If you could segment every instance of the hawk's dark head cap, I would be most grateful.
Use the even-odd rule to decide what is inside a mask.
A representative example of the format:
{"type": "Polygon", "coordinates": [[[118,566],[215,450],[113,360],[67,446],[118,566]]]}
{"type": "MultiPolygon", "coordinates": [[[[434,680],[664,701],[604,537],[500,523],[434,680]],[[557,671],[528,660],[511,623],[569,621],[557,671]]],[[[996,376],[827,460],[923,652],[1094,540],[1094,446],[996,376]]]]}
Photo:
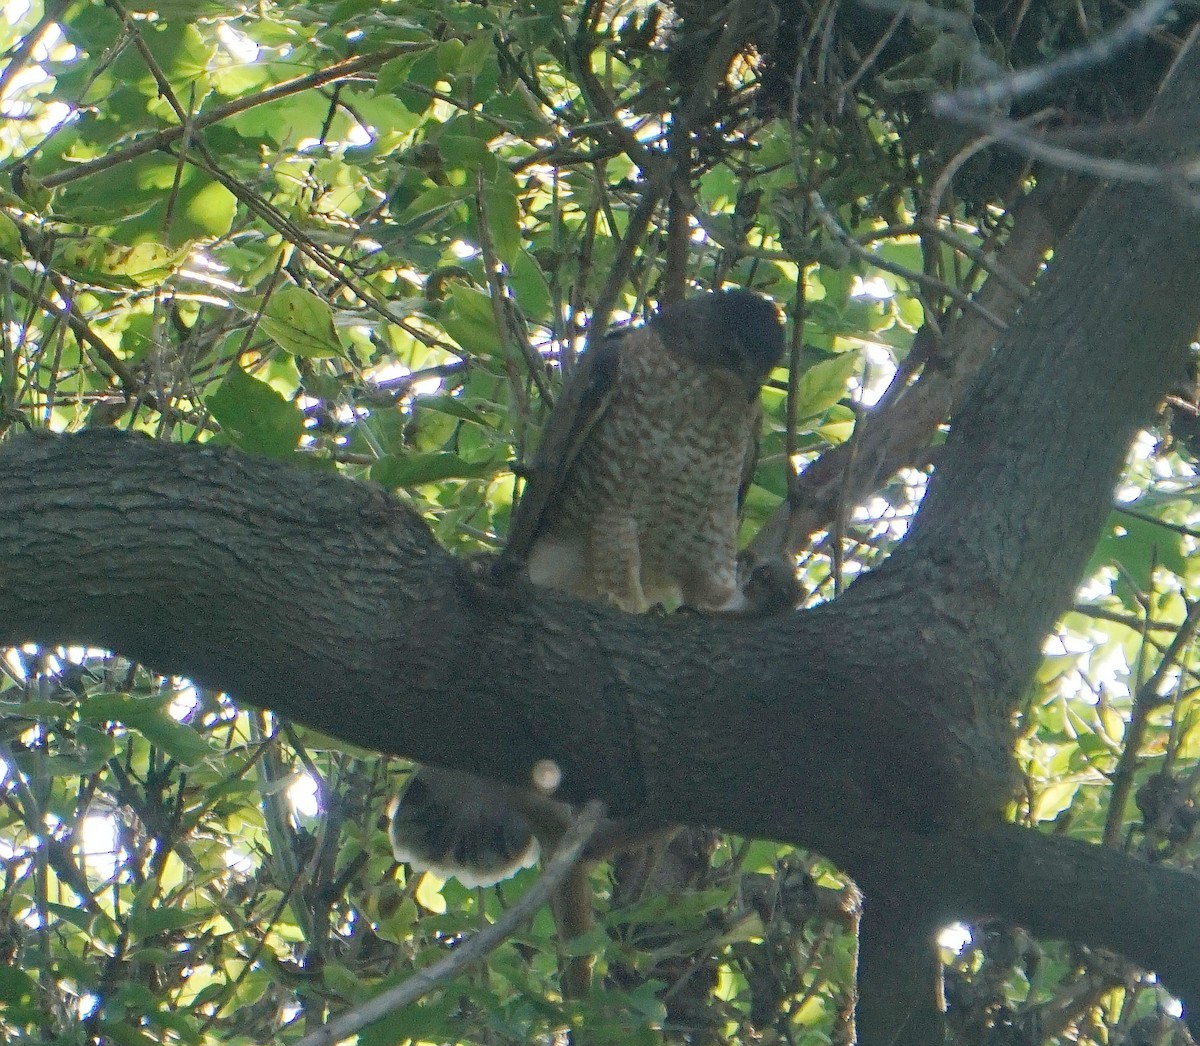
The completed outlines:
{"type": "Polygon", "coordinates": [[[686,300],[666,307],[651,322],[669,350],[684,353],[700,364],[729,370],[741,380],[750,396],[755,396],[784,353],[784,329],[779,311],[771,301],[757,294],[742,290],[732,290],[686,300]]]}

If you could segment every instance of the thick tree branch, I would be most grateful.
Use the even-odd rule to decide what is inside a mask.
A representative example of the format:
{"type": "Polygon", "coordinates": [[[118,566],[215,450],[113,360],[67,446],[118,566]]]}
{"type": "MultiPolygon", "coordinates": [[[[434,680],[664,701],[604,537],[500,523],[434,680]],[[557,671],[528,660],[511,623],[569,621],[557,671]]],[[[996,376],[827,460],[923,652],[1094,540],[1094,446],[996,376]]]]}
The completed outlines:
{"type": "Polygon", "coordinates": [[[227,451],[159,444],[103,431],[61,439],[33,436],[12,442],[0,459],[0,641],[84,641],[120,650],[161,669],[179,672],[364,746],[522,781],[533,761],[548,756],[562,765],[569,795],[602,797],[614,813],[651,806],[678,821],[737,823],[753,834],[772,834],[785,825],[842,821],[848,803],[874,820],[900,803],[913,823],[956,823],[967,810],[992,812],[1008,794],[1004,733],[964,723],[945,708],[931,716],[929,643],[886,605],[842,611],[840,604],[758,623],[680,615],[666,620],[629,616],[530,588],[496,588],[438,548],[422,521],[381,491],[334,476],[289,469],[227,451]],[[915,777],[907,790],[892,779],[898,766],[941,774],[944,793],[933,801],[915,777]],[[872,760],[890,767],[878,780],[867,770],[852,797],[844,789],[872,760]],[[896,632],[895,651],[881,654],[880,629],[896,632]],[[769,797],[746,789],[757,778],[775,783],[769,797]],[[685,778],[696,782],[690,795],[677,788],[685,778]],[[909,681],[897,685],[894,673],[903,665],[909,681]]]}
{"type": "Polygon", "coordinates": [[[845,598],[818,610],[757,624],[681,616],[665,619],[626,616],[533,590],[489,588],[438,547],[417,517],[381,491],[343,479],[193,446],[174,446],[100,431],[67,438],[23,436],[0,451],[0,641],[88,642],[112,647],[165,671],[177,671],[360,745],[521,781],[535,759],[548,755],[563,765],[571,795],[601,797],[616,811],[650,807],[663,816],[806,844],[842,863],[875,898],[904,897],[920,907],[922,925],[988,914],[1118,950],[1159,971],[1177,993],[1200,1004],[1200,880],[1103,850],[1008,826],[972,827],[988,819],[954,777],[1003,773],[1003,746],[966,731],[936,705],[945,668],[925,632],[938,630],[933,618],[914,627],[896,607],[845,598]]]}
{"type": "Polygon", "coordinates": [[[1200,915],[1194,908],[1200,889],[1200,877],[1177,870],[1145,863],[1112,849],[1009,825],[1000,825],[954,838],[915,835],[896,842],[886,884],[865,884],[869,912],[873,895],[910,901],[910,909],[898,913],[899,903],[886,904],[885,919],[905,918],[912,942],[955,919],[991,916],[1022,926],[1041,938],[1066,939],[1119,953],[1155,973],[1183,1003],[1194,1035],[1200,1023],[1200,915]]]}

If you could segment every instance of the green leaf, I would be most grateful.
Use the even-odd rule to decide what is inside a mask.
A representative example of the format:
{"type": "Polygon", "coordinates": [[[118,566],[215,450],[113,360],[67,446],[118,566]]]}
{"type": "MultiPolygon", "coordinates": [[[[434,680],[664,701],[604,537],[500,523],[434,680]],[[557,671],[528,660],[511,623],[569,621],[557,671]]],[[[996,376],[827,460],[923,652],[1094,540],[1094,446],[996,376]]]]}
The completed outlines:
{"type": "Polygon", "coordinates": [[[194,22],[209,16],[228,15],[231,9],[230,0],[132,0],[124,6],[132,12],[154,13],[159,19],[182,22],[194,22]]]}
{"type": "Polygon", "coordinates": [[[80,761],[82,774],[95,773],[117,753],[117,741],[108,733],[95,727],[80,725],[75,732],[75,738],[80,750],[78,754],[80,761]]]}
{"type": "Polygon", "coordinates": [[[165,710],[165,706],[171,699],[170,695],[147,698],[139,698],[131,695],[116,693],[93,696],[80,704],[79,714],[81,719],[92,722],[118,722],[136,731],[172,758],[185,765],[195,765],[215,752],[208,743],[191,727],[177,721],[165,710]]]}
{"type": "Polygon", "coordinates": [[[377,93],[389,93],[400,87],[406,86],[411,78],[412,68],[415,64],[426,52],[408,54],[389,60],[380,67],[375,83],[375,89],[377,93]]]}
{"type": "Polygon", "coordinates": [[[447,1038],[447,1030],[453,1027],[452,1015],[459,1006],[459,995],[453,991],[447,991],[439,998],[428,1000],[400,1009],[369,1025],[360,1032],[358,1038],[359,1046],[391,1046],[409,1040],[442,1040],[447,1038]]]}
{"type": "MultiPolygon", "coordinates": [[[[292,732],[296,739],[309,751],[329,751],[343,753],[359,759],[370,760],[378,758],[378,753],[332,736],[315,729],[293,724],[292,732]]],[[[246,785],[233,790],[227,783],[219,787],[231,793],[235,791],[261,791],[261,787],[246,785]]]]}
{"type": "Polygon", "coordinates": [[[290,458],[304,430],[304,417],[298,407],[268,385],[253,378],[236,366],[230,369],[220,387],[205,402],[229,439],[241,449],[275,458],[290,458]]]}
{"type": "Polygon", "coordinates": [[[148,716],[130,724],[150,742],[178,762],[186,766],[193,766],[214,754],[214,750],[193,728],[175,720],[164,712],[153,716],[148,716]]]}
{"type": "Polygon", "coordinates": [[[487,141],[481,136],[453,134],[442,134],[437,140],[440,154],[446,166],[455,169],[461,169],[473,173],[481,168],[494,167],[495,161],[487,141]]]}
{"type": "Polygon", "coordinates": [[[481,425],[486,425],[487,421],[483,416],[458,397],[446,395],[415,396],[413,403],[415,410],[431,410],[450,415],[454,417],[481,425]]]}
{"type": "Polygon", "coordinates": [[[455,38],[449,38],[437,46],[437,66],[440,73],[449,74],[455,73],[466,48],[462,40],[455,38]]]}
{"type": "Polygon", "coordinates": [[[806,370],[801,378],[796,415],[801,419],[814,418],[837,403],[845,393],[848,382],[859,366],[858,353],[849,351],[815,364],[806,370]]]}
{"type": "Polygon", "coordinates": [[[1119,564],[1122,569],[1118,576],[1117,585],[1128,596],[1131,584],[1144,592],[1151,588],[1153,566],[1160,566],[1182,577],[1187,576],[1187,559],[1183,551],[1181,535],[1177,531],[1155,522],[1116,511],[1111,514],[1104,528],[1104,536],[1099,542],[1089,562],[1085,576],[1090,576],[1103,566],[1119,564]]]}
{"type": "Polygon", "coordinates": [[[397,222],[402,225],[414,225],[459,205],[474,194],[470,186],[443,186],[439,185],[422,192],[398,215],[397,222]]]}
{"type": "MultiPolygon", "coordinates": [[[[195,27],[182,22],[159,21],[144,23],[140,33],[142,43],[151,52],[158,67],[182,91],[190,82],[201,84],[215,51],[215,40],[195,27]]],[[[121,50],[112,71],[125,82],[135,85],[148,99],[157,99],[161,94],[158,82],[137,49],[131,48],[121,50]]]]}
{"type": "Polygon", "coordinates": [[[36,700],[24,702],[0,701],[0,718],[48,719],[61,721],[69,715],[72,706],[62,702],[47,700],[36,700]]]}
{"type": "Polygon", "coordinates": [[[61,264],[76,276],[89,282],[122,287],[148,287],[161,283],[171,274],[188,253],[186,248],[173,249],[159,243],[144,241],[134,245],[127,245],[95,237],[68,244],[61,252],[61,264]]]}
{"type": "Polygon", "coordinates": [[[173,210],[171,228],[173,241],[182,236],[193,238],[226,235],[231,228],[236,211],[237,199],[225,186],[216,181],[203,182],[193,182],[186,193],[181,193],[180,205],[173,210]]]}
{"type": "Polygon", "coordinates": [[[782,853],[791,853],[792,848],[786,844],[763,840],[754,840],[749,842],[744,859],[744,868],[748,871],[767,874],[775,871],[782,853]]]}
{"type": "Polygon", "coordinates": [[[485,358],[502,354],[503,345],[496,323],[489,295],[462,283],[455,283],[450,292],[449,307],[439,317],[443,328],[464,350],[485,358]]]}
{"type": "Polygon", "coordinates": [[[343,964],[332,961],[327,961],[322,966],[321,975],[325,986],[338,996],[349,1001],[355,1001],[361,997],[363,986],[362,976],[343,964]]]}
{"type": "Polygon", "coordinates": [[[313,293],[296,285],[288,285],[271,294],[260,320],[260,327],[283,349],[298,356],[309,358],[326,358],[346,355],[338,338],[329,304],[313,293]]]}
{"type": "Polygon", "coordinates": [[[139,697],[125,693],[116,692],[92,695],[79,704],[79,715],[82,720],[89,722],[129,722],[131,717],[135,719],[139,716],[163,709],[172,699],[171,695],[164,694],[152,697],[139,697]]]}
{"type": "Polygon", "coordinates": [[[94,935],[110,943],[115,942],[119,936],[118,930],[109,916],[101,912],[92,912],[81,908],[50,902],[46,906],[48,912],[58,919],[77,927],[85,934],[90,937],[94,935]]]}
{"type": "Polygon", "coordinates": [[[397,96],[402,103],[413,112],[424,113],[430,106],[430,98],[421,92],[410,89],[410,84],[431,88],[441,76],[439,69],[440,46],[431,46],[430,48],[414,56],[406,56],[396,60],[398,65],[389,71],[389,90],[397,96]],[[404,68],[402,63],[406,63],[408,68],[404,68]]]}
{"type": "Polygon", "coordinates": [[[133,1027],[126,1021],[101,1021],[98,1029],[105,1041],[110,1041],[116,1046],[158,1046],[163,1040],[140,1031],[133,1027]]]}
{"type": "Polygon", "coordinates": [[[509,282],[515,297],[525,315],[531,317],[547,317],[553,308],[548,280],[537,261],[528,251],[521,249],[516,253],[510,269],[509,282]]]}
{"type": "Polygon", "coordinates": [[[192,909],[181,909],[167,906],[167,907],[136,908],[129,920],[130,929],[134,932],[135,939],[143,939],[156,936],[161,933],[198,925],[210,918],[214,909],[207,907],[199,907],[192,909]]]}
{"type": "Polygon", "coordinates": [[[0,257],[10,261],[19,261],[23,255],[23,247],[18,229],[12,218],[0,211],[0,257]]]}
{"type": "Polygon", "coordinates": [[[488,60],[492,57],[495,50],[495,43],[492,37],[486,34],[481,34],[473,39],[468,43],[460,56],[453,71],[456,76],[463,76],[474,77],[480,74],[488,60]]]}
{"type": "Polygon", "coordinates": [[[371,469],[371,479],[388,488],[401,488],[450,479],[479,479],[490,475],[497,469],[494,462],[471,463],[452,453],[437,452],[407,456],[388,456],[375,463],[371,469]]]}
{"type": "Polygon", "coordinates": [[[36,990],[36,983],[27,973],[15,966],[6,964],[0,967],[0,1003],[7,1005],[26,1003],[31,1001],[36,990]]]}
{"type": "Polygon", "coordinates": [[[521,245],[521,235],[519,225],[519,209],[515,185],[498,185],[493,183],[485,187],[484,194],[490,234],[498,259],[510,268],[517,258],[521,245]]]}
{"type": "Polygon", "coordinates": [[[194,240],[224,235],[230,230],[237,200],[223,185],[201,172],[189,167],[180,174],[176,163],[150,156],[62,187],[56,195],[56,213],[85,226],[106,226],[107,237],[115,242],[130,245],[148,241],[190,251],[194,240]],[[168,204],[170,208],[170,222],[166,221],[168,204]]]}
{"type": "Polygon", "coordinates": [[[1053,783],[1044,787],[1036,795],[1031,812],[1031,818],[1036,823],[1052,820],[1071,805],[1079,788],[1078,781],[1069,780],[1053,783]]]}
{"type": "Polygon", "coordinates": [[[256,106],[236,115],[228,121],[228,125],[247,138],[260,138],[275,143],[295,142],[304,137],[316,137],[321,134],[321,128],[328,115],[328,104],[317,92],[303,92],[256,106]]]}

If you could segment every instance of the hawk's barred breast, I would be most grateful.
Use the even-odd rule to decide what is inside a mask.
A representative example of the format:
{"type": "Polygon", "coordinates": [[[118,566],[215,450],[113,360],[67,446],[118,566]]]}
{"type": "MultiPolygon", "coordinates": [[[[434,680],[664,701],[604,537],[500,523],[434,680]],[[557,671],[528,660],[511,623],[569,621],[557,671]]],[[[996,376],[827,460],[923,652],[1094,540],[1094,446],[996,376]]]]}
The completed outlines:
{"type": "Polygon", "coordinates": [[[529,559],[530,580],[638,612],[656,603],[680,600],[699,609],[722,609],[737,605],[736,569],[738,496],[756,441],[760,419],[758,390],[783,352],[782,330],[773,305],[756,295],[737,291],[687,301],[662,311],[648,326],[616,335],[601,350],[614,357],[603,364],[604,399],[569,461],[559,461],[558,490],[545,509],[529,559]]]}
{"type": "Polygon", "coordinates": [[[535,583],[566,589],[582,597],[608,600],[634,613],[656,603],[680,600],[704,610],[724,606],[735,597],[738,493],[748,445],[756,435],[759,413],[757,400],[748,400],[741,381],[728,370],[700,367],[671,351],[657,338],[631,334],[620,336],[618,373],[607,409],[581,450],[530,558],[530,577],[535,583]]]}

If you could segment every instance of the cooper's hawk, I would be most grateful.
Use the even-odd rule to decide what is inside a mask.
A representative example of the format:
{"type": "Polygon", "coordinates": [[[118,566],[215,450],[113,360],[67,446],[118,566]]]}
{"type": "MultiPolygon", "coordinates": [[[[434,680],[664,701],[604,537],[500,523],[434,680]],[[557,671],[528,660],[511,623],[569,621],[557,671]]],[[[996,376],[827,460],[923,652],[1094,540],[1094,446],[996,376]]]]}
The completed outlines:
{"type": "MultiPolygon", "coordinates": [[[[742,598],[737,582],[738,507],[753,470],[761,413],[759,389],[784,352],[783,330],[775,306],[757,294],[735,290],[691,299],[665,308],[643,327],[619,330],[582,356],[549,419],[496,572],[503,578],[525,568],[531,581],[637,613],[655,604],[680,602],[700,610],[736,610],[742,598]]],[[[494,787],[458,772],[421,768],[394,810],[391,833],[396,859],[473,884],[490,884],[533,862],[538,848],[528,821],[494,787]]]]}

